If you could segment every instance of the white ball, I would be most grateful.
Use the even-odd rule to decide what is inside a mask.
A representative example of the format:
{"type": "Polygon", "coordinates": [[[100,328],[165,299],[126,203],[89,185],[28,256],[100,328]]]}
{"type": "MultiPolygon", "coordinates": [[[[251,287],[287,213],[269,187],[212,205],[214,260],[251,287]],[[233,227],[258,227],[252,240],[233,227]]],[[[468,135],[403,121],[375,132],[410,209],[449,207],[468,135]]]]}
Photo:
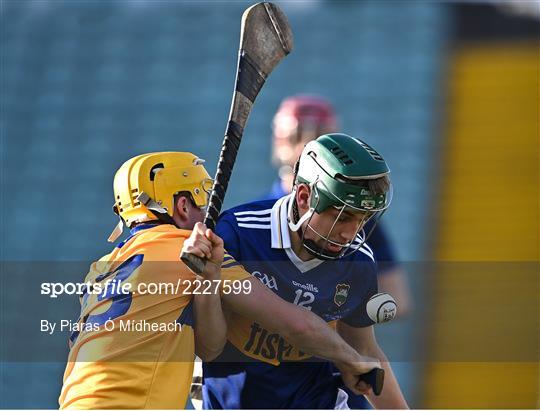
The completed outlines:
{"type": "Polygon", "coordinates": [[[367,303],[366,308],[368,316],[376,323],[381,323],[388,322],[394,319],[397,313],[397,305],[394,299],[390,294],[384,293],[379,293],[372,296],[367,303]]]}

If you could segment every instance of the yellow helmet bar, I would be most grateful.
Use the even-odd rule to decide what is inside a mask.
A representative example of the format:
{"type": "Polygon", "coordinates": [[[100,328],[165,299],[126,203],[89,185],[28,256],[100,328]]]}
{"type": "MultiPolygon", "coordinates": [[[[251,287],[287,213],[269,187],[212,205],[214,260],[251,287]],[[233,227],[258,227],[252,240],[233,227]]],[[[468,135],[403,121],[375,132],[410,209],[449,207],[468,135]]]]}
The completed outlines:
{"type": "Polygon", "coordinates": [[[212,180],[203,165],[204,161],[191,153],[185,152],[159,152],[140,155],[130,159],[123,164],[115,174],[113,186],[115,198],[113,209],[124,221],[129,228],[133,224],[157,219],[156,217],[144,203],[148,205],[147,201],[140,202],[144,198],[152,200],[152,209],[173,216],[174,210],[173,198],[175,194],[185,191],[190,192],[195,204],[199,207],[207,206],[209,192],[212,186],[212,180]]]}

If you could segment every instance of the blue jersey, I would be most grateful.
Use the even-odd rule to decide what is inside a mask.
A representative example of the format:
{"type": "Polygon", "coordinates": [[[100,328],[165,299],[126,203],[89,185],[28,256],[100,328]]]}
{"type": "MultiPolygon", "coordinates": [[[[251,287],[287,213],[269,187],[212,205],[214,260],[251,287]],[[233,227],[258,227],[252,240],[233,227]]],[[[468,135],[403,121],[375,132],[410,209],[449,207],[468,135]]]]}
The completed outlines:
{"type": "MultiPolygon", "coordinates": [[[[256,202],[237,207],[223,213],[218,222],[216,233],[223,238],[227,251],[249,272],[282,298],[312,311],[331,324],[339,320],[356,327],[365,327],[373,324],[366,312],[366,302],[377,290],[376,266],[371,249],[365,243],[355,253],[335,261],[314,260],[301,261],[292,250],[287,218],[290,195],[280,199],[256,202]]],[[[203,365],[204,384],[203,393],[205,408],[306,408],[323,409],[334,408],[339,380],[335,379],[330,362],[314,358],[291,345],[279,335],[266,329],[256,322],[232,313],[229,323],[228,342],[222,354],[215,360],[203,365]]]]}

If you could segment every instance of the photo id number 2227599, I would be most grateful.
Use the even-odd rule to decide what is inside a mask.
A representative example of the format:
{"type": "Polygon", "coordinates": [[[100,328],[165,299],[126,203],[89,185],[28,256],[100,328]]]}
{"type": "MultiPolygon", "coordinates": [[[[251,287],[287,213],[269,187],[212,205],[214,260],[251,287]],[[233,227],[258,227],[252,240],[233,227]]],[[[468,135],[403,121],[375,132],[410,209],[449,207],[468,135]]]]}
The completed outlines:
{"type": "Polygon", "coordinates": [[[249,279],[239,280],[232,280],[228,279],[220,280],[196,279],[194,280],[182,280],[183,294],[200,295],[218,294],[220,291],[224,294],[247,294],[251,293],[252,286],[249,279]]]}

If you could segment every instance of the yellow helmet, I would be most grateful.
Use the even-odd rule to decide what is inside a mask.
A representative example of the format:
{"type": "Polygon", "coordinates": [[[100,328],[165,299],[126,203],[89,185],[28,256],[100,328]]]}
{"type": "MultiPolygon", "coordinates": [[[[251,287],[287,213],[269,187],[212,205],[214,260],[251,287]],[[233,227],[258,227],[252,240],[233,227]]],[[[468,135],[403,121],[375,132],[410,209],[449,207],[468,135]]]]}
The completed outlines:
{"type": "MultiPolygon", "coordinates": [[[[185,152],[160,152],[140,155],[130,159],[123,164],[115,174],[113,186],[115,198],[113,209],[129,227],[133,224],[157,219],[160,214],[169,220],[173,216],[174,208],[173,200],[175,194],[185,191],[189,191],[197,207],[203,207],[207,206],[209,192],[212,185],[212,180],[203,165],[204,161],[191,153],[185,152]]],[[[108,240],[113,241],[119,234],[114,232],[108,240]]],[[[120,225],[115,231],[122,230],[120,225]]]]}

